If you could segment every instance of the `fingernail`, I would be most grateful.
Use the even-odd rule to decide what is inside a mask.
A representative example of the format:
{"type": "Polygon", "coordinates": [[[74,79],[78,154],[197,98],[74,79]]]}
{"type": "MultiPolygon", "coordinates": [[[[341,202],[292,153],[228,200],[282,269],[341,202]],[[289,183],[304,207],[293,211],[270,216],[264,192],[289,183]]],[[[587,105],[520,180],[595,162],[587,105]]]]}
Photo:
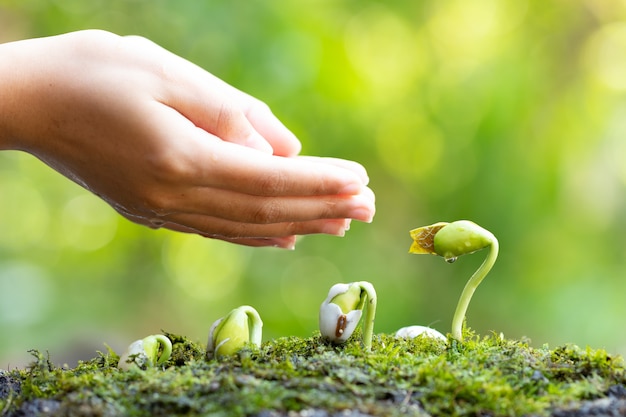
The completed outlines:
{"type": "Polygon", "coordinates": [[[349,218],[354,219],[368,223],[370,223],[373,219],[375,211],[374,203],[361,197],[355,200],[361,200],[356,202],[353,207],[349,212],[348,215],[349,218]]]}
{"type": "Polygon", "coordinates": [[[295,250],[296,238],[295,236],[287,236],[289,237],[275,238],[271,239],[272,242],[272,246],[275,247],[288,250],[295,250]]]}
{"type": "Polygon", "coordinates": [[[367,223],[371,223],[373,219],[374,215],[374,211],[370,209],[363,207],[359,207],[361,208],[356,208],[350,211],[350,214],[349,212],[351,218],[357,220],[367,223]]]}
{"type": "Polygon", "coordinates": [[[375,202],[376,198],[375,199],[375,194],[371,188],[367,187],[363,187],[363,193],[361,193],[365,195],[371,200],[369,201],[375,202]]]}
{"type": "Polygon", "coordinates": [[[341,220],[342,221],[331,221],[325,222],[321,228],[321,233],[343,237],[345,234],[345,221],[341,220]]]}
{"type": "Polygon", "coordinates": [[[371,222],[374,216],[375,210],[375,202],[371,198],[371,196],[364,193],[351,198],[350,205],[351,206],[347,217],[353,219],[369,223],[371,222]]]}

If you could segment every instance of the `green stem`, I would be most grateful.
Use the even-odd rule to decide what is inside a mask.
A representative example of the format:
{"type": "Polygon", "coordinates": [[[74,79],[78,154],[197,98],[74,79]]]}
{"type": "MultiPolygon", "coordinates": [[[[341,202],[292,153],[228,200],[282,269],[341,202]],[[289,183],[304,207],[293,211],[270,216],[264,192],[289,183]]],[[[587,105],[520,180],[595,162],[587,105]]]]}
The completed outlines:
{"type": "Polygon", "coordinates": [[[478,269],[471,277],[465,286],[458,302],[456,310],[453,317],[452,326],[452,337],[459,341],[463,341],[462,328],[466,312],[473,294],[478,286],[492,268],[498,255],[499,247],[497,239],[493,236],[490,246],[490,250],[486,258],[478,269]]]}
{"type": "Polygon", "coordinates": [[[172,345],[170,339],[163,335],[154,335],[155,340],[160,344],[162,349],[161,354],[156,360],[156,365],[160,365],[166,362],[170,358],[172,351],[172,345]]]}
{"type": "Polygon", "coordinates": [[[242,309],[246,314],[248,318],[249,336],[250,342],[256,346],[260,346],[262,339],[262,329],[263,323],[257,310],[249,306],[243,306],[242,309]]]}
{"type": "Polygon", "coordinates": [[[363,329],[363,340],[364,346],[367,351],[371,350],[372,341],[374,324],[377,304],[377,297],[376,292],[372,284],[363,280],[362,282],[359,282],[359,286],[366,292],[368,298],[368,302],[366,315],[364,320],[363,329]]]}

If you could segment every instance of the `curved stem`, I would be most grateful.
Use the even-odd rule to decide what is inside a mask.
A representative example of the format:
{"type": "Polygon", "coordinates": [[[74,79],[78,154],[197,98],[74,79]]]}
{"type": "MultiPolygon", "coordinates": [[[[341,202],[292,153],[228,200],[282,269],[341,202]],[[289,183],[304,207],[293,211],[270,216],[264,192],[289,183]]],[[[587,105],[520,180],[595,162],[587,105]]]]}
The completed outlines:
{"type": "Polygon", "coordinates": [[[260,346],[262,339],[262,329],[263,323],[257,310],[249,306],[243,306],[242,309],[246,314],[248,318],[249,336],[250,342],[256,346],[260,346]]]}
{"type": "Polygon", "coordinates": [[[475,290],[488,273],[494,264],[498,255],[499,247],[497,239],[493,236],[490,246],[490,250],[486,258],[478,269],[470,278],[464,288],[458,302],[456,310],[453,317],[452,326],[452,337],[459,341],[463,341],[462,329],[464,318],[471,299],[475,290]]]}
{"type": "Polygon", "coordinates": [[[162,349],[161,354],[155,361],[156,365],[160,365],[166,362],[170,358],[172,351],[172,344],[169,338],[163,335],[154,335],[155,340],[160,344],[162,349]]]}
{"type": "Polygon", "coordinates": [[[363,329],[363,340],[364,346],[367,351],[370,351],[372,342],[374,324],[377,304],[377,297],[376,292],[372,284],[366,281],[362,281],[358,284],[366,293],[368,298],[368,302],[366,315],[364,320],[363,329]]]}

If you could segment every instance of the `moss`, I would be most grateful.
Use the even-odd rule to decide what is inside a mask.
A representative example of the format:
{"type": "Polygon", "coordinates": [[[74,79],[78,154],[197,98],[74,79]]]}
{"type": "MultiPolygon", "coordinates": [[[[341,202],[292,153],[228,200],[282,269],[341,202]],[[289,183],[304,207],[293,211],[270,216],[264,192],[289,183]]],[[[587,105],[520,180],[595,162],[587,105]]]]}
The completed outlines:
{"type": "Polygon", "coordinates": [[[1,375],[14,388],[0,390],[0,416],[27,415],[29,410],[35,415],[112,416],[118,415],[137,416],[151,415],[278,416],[305,410],[316,410],[324,416],[344,411],[374,416],[426,415],[447,416],[491,416],[548,415],[582,401],[606,397],[618,387],[623,391],[626,380],[623,360],[604,351],[568,345],[555,348],[531,348],[526,341],[507,340],[495,334],[481,338],[466,330],[463,343],[452,340],[448,346],[430,339],[399,340],[389,335],[375,335],[371,352],[365,352],[360,343],[360,334],[355,334],[346,345],[336,346],[325,343],[318,334],[305,338],[288,337],[266,342],[259,348],[245,348],[236,355],[218,361],[205,359],[204,346],[177,335],[167,334],[173,342],[173,355],[164,367],[142,370],[119,371],[116,367],[118,356],[110,350],[71,369],[54,366],[46,355],[33,351],[34,361],[27,369],[5,372],[1,375]]]}

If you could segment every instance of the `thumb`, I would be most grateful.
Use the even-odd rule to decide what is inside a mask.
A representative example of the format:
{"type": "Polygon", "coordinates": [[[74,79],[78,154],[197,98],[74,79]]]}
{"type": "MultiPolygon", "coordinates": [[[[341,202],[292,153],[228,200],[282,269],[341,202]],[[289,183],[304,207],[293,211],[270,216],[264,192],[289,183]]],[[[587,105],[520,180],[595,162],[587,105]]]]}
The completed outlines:
{"type": "Polygon", "coordinates": [[[271,144],[255,129],[246,116],[239,108],[233,106],[228,103],[224,103],[219,109],[212,125],[210,128],[205,127],[205,130],[225,141],[234,143],[249,147],[269,154],[273,154],[274,150],[271,144]]]}

